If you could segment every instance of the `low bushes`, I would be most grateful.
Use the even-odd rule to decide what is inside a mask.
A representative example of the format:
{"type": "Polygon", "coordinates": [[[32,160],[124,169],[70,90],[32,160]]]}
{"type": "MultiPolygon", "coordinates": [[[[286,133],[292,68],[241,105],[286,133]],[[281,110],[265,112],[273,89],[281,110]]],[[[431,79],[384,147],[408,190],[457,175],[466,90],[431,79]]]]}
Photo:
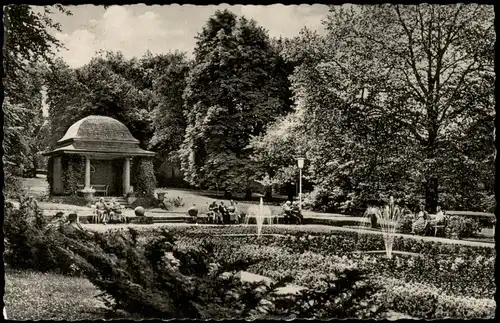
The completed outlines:
{"type": "MultiPolygon", "coordinates": [[[[394,250],[404,251],[421,254],[421,257],[409,256],[394,256],[392,260],[366,255],[360,256],[351,252],[356,251],[384,250],[383,239],[381,235],[367,234],[360,235],[349,232],[337,232],[333,234],[312,235],[281,228],[282,236],[261,236],[258,240],[253,236],[237,236],[233,237],[217,236],[223,234],[249,232],[248,228],[184,228],[171,229],[175,235],[181,237],[181,243],[193,247],[198,241],[207,240],[217,246],[216,253],[219,257],[241,258],[247,260],[262,260],[258,264],[251,267],[256,273],[279,278],[291,275],[295,277],[298,284],[318,283],[311,276],[326,277],[325,273],[334,272],[332,265],[350,267],[353,261],[372,273],[400,279],[410,282],[425,282],[433,286],[440,287],[445,291],[453,294],[478,297],[492,297],[495,292],[494,268],[495,252],[494,248],[468,246],[419,241],[413,239],[395,238],[394,250]],[[308,268],[316,268],[313,276],[308,268]]],[[[150,235],[155,233],[144,233],[150,235]]]]}
{"type": "MultiPolygon", "coordinates": [[[[216,257],[240,261],[255,262],[247,270],[276,279],[290,279],[295,284],[320,290],[325,287],[324,281],[334,279],[345,270],[358,269],[368,272],[373,280],[385,286],[376,303],[414,317],[431,319],[442,318],[486,318],[493,315],[495,287],[494,268],[495,256],[491,254],[488,258],[474,252],[482,248],[449,246],[447,254],[439,253],[446,250],[417,244],[417,248],[423,253],[418,256],[404,255],[395,255],[391,260],[367,254],[352,254],[346,253],[340,258],[337,253],[343,253],[341,240],[327,238],[322,241],[321,237],[309,235],[289,236],[261,236],[258,240],[253,237],[229,237],[213,235],[217,231],[213,230],[202,238],[200,233],[193,235],[182,233],[181,244],[194,248],[203,241],[208,241],[215,246],[216,257]],[[324,241],[334,242],[328,245],[328,250],[335,250],[335,255],[325,253],[321,254],[314,251],[323,251],[324,241]],[[402,288],[397,286],[411,286],[402,288]]],[[[353,245],[344,245],[347,249],[353,245]]],[[[408,240],[414,243],[418,241],[408,240]]]]}
{"type": "Polygon", "coordinates": [[[445,233],[446,237],[450,238],[455,237],[463,239],[464,238],[470,238],[477,234],[480,229],[479,221],[475,219],[466,218],[461,216],[451,216],[448,220],[447,224],[445,228],[445,233]]]}
{"type": "MultiPolygon", "coordinates": [[[[341,256],[356,251],[384,250],[383,236],[379,233],[360,233],[348,231],[318,231],[305,227],[292,226],[288,227],[264,226],[262,234],[276,234],[284,237],[277,240],[265,235],[257,240],[251,236],[242,238],[241,243],[255,243],[261,245],[265,245],[269,243],[277,243],[281,246],[286,246],[298,252],[310,250],[319,253],[329,255],[334,250],[335,254],[341,256]],[[268,241],[274,239],[276,242],[268,241]]],[[[395,236],[393,250],[425,254],[444,254],[460,256],[482,256],[487,258],[496,256],[495,248],[487,247],[480,247],[421,240],[395,236]]],[[[256,227],[238,226],[215,226],[209,227],[192,226],[188,227],[170,227],[169,231],[177,236],[181,236],[202,238],[223,234],[256,234],[256,227]]],[[[146,236],[154,236],[158,233],[156,229],[145,228],[140,231],[146,236]]]]}
{"type": "Polygon", "coordinates": [[[494,271],[494,267],[495,257],[485,258],[481,256],[473,257],[462,257],[447,255],[404,256],[394,255],[392,259],[380,258],[364,255],[365,259],[358,259],[357,263],[359,263],[362,268],[375,275],[389,279],[394,278],[407,282],[418,283],[425,283],[429,286],[434,286],[440,288],[442,292],[454,295],[465,296],[480,298],[493,298],[496,290],[494,271]]]}
{"type": "Polygon", "coordinates": [[[345,270],[335,279],[324,281],[328,288],[318,291],[312,291],[294,300],[294,306],[289,306],[289,299],[274,299],[274,306],[268,306],[273,299],[273,289],[284,285],[284,280],[267,286],[242,282],[230,272],[246,269],[256,262],[219,257],[219,262],[215,257],[213,244],[204,241],[196,248],[177,248],[175,238],[167,231],[157,231],[150,239],[140,240],[140,233],[132,229],[127,232],[120,230],[102,233],[94,233],[79,229],[75,226],[55,223],[51,226],[37,213],[33,213],[21,203],[21,210],[10,210],[6,216],[6,236],[10,253],[8,260],[10,267],[60,272],[70,275],[83,275],[104,293],[100,296],[107,306],[113,309],[139,315],[143,318],[180,318],[215,319],[277,317],[281,315],[324,318],[327,314],[339,318],[356,317],[376,317],[384,307],[378,307],[376,311],[365,309],[363,300],[376,291],[359,270],[345,270]],[[316,307],[328,309],[317,313],[316,307]]]}
{"type": "Polygon", "coordinates": [[[160,204],[161,208],[167,210],[171,210],[175,208],[183,207],[186,204],[182,201],[184,200],[180,197],[176,197],[172,198],[171,197],[167,198],[167,196],[160,204]]]}
{"type": "Polygon", "coordinates": [[[43,215],[42,211],[36,204],[29,201],[30,199],[20,198],[20,209],[15,209],[10,205],[6,205],[4,222],[5,248],[4,259],[7,264],[13,268],[20,269],[31,269],[43,272],[49,272],[49,271],[71,275],[75,274],[69,264],[61,260],[59,251],[57,247],[62,243],[57,234],[50,230],[51,226],[66,221],[65,217],[60,217],[59,214],[54,217],[54,221],[50,221],[48,217],[43,215]]]}
{"type": "Polygon", "coordinates": [[[384,298],[388,308],[416,317],[424,319],[442,319],[446,318],[457,319],[473,319],[471,318],[491,319],[495,317],[496,304],[495,300],[491,298],[480,298],[456,296],[446,294],[440,289],[431,287],[426,284],[412,283],[402,283],[398,280],[385,280],[386,288],[384,292],[384,298]]]}

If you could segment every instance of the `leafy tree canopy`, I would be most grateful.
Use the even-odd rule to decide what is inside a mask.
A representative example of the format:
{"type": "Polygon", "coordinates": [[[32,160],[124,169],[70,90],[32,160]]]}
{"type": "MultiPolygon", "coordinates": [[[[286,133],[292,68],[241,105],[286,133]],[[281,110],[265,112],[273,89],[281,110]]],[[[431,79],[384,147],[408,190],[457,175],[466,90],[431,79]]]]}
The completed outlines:
{"type": "Polygon", "coordinates": [[[218,11],[208,21],[198,36],[193,66],[190,71],[184,96],[187,125],[181,156],[182,166],[186,179],[193,185],[213,188],[217,186],[228,191],[240,191],[251,188],[255,179],[255,165],[249,158],[251,150],[247,148],[251,136],[262,134],[268,123],[289,109],[290,94],[288,91],[287,68],[277,49],[270,40],[265,30],[254,22],[225,10],[218,11]]]}

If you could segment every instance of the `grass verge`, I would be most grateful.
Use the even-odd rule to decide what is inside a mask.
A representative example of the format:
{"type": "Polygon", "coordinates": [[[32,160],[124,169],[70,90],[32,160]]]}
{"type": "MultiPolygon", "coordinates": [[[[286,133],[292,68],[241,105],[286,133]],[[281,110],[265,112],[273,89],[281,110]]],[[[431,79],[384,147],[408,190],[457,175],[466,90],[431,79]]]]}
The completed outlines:
{"type": "Polygon", "coordinates": [[[95,296],[101,292],[95,287],[85,278],[69,277],[55,274],[16,270],[9,268],[5,268],[5,292],[4,299],[8,320],[95,320],[109,318],[126,318],[126,317],[111,313],[95,296]]]}

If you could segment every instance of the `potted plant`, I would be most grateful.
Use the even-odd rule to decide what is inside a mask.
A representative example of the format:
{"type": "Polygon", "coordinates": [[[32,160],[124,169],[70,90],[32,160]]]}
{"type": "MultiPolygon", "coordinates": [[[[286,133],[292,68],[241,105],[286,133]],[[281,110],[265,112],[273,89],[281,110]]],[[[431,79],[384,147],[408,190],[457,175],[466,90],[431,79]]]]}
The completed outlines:
{"type": "Polygon", "coordinates": [[[126,195],[127,201],[129,205],[133,204],[137,199],[137,198],[134,191],[131,189],[126,195]]]}
{"type": "Polygon", "coordinates": [[[89,202],[93,202],[95,190],[93,187],[86,187],[82,189],[81,192],[84,196],[85,199],[89,202]]]}

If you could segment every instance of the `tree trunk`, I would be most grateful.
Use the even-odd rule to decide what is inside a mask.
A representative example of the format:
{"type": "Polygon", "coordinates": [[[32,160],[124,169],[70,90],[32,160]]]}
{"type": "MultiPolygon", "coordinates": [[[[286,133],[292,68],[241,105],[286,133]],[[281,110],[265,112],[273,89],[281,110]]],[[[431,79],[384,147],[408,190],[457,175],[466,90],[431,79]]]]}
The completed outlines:
{"type": "Polygon", "coordinates": [[[252,200],[252,191],[251,189],[247,189],[245,195],[245,200],[252,200]]]}
{"type": "MultiPolygon", "coordinates": [[[[436,168],[438,167],[436,164],[436,152],[437,148],[436,144],[437,134],[437,127],[433,125],[429,130],[429,134],[428,143],[426,148],[427,152],[426,152],[429,163],[427,166],[428,175],[426,179],[425,193],[426,209],[431,213],[435,213],[438,202],[438,177],[436,174],[436,168]]],[[[433,122],[435,120],[436,116],[432,113],[431,114],[430,118],[433,122]]],[[[431,124],[435,125],[435,121],[431,124]]],[[[435,110],[430,109],[431,112],[435,110]]]]}
{"type": "Polygon", "coordinates": [[[272,186],[270,186],[266,188],[265,199],[269,199],[268,200],[272,199],[272,196],[273,190],[272,186]]]}
{"type": "Polygon", "coordinates": [[[438,205],[438,179],[436,175],[431,175],[427,180],[425,190],[425,195],[426,205],[430,213],[434,213],[436,212],[436,208],[438,205]]]}
{"type": "Polygon", "coordinates": [[[288,200],[293,201],[296,193],[295,185],[290,183],[288,183],[287,186],[287,194],[288,200]]]}

